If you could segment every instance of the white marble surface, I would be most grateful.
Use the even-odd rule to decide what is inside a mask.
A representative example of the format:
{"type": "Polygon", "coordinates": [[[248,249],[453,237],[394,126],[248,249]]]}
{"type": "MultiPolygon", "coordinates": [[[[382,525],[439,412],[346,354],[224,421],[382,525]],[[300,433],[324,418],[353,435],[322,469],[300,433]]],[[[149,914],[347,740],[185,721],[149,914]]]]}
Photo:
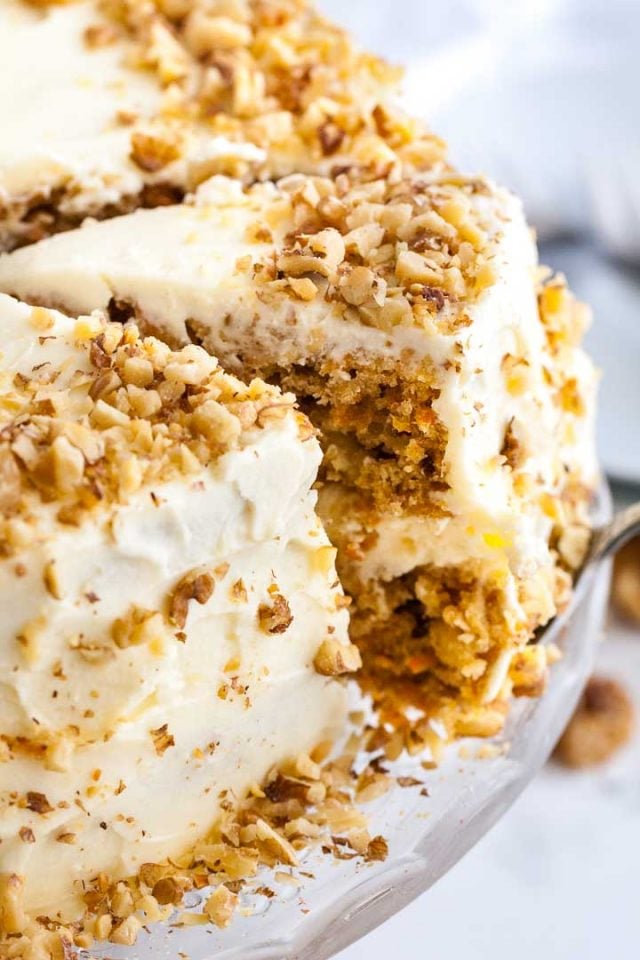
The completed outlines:
{"type": "MultiPolygon", "coordinates": [[[[640,734],[607,766],[587,772],[571,772],[550,763],[494,830],[434,888],[382,927],[339,955],[339,960],[479,960],[541,960],[636,960],[640,953],[638,930],[638,894],[640,890],[640,734]]],[[[640,634],[615,624],[601,650],[599,671],[620,679],[634,695],[640,711],[640,634]]]]}

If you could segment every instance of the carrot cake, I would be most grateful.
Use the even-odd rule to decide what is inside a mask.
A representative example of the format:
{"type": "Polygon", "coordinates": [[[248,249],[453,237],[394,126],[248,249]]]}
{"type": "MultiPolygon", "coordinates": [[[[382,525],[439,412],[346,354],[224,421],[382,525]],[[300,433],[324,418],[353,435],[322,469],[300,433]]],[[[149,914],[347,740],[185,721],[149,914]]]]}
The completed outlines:
{"type": "MultiPolygon", "coordinates": [[[[397,72],[358,47],[303,0],[0,0],[0,118],[0,666],[0,954],[23,960],[56,960],[96,938],[131,944],[141,923],[181,900],[184,863],[195,863],[192,887],[222,882],[210,899],[213,922],[228,922],[236,882],[262,862],[293,862],[286,817],[306,825],[307,806],[325,798],[323,826],[334,824],[350,773],[322,774],[312,748],[333,738],[346,718],[343,676],[356,671],[377,712],[374,744],[397,758],[404,748],[432,759],[453,736],[491,736],[503,727],[512,695],[540,695],[554,653],[537,642],[538,631],[566,604],[589,539],[589,507],[598,478],[592,438],[596,373],[580,345],[589,314],[559,278],[543,270],[519,200],[484,178],[464,176],[449,165],[443,143],[396,105],[397,72]],[[206,851],[194,862],[193,846],[205,838],[206,851]],[[285,778],[272,772],[283,761],[293,772],[285,778]]],[[[370,847],[359,821],[354,850],[370,847]]],[[[373,837],[372,858],[380,859],[387,844],[373,837]]]]}
{"type": "Polygon", "coordinates": [[[539,692],[545,679],[546,650],[530,641],[567,600],[572,574],[589,539],[587,510],[596,474],[591,438],[595,373],[579,344],[587,315],[558,278],[543,282],[532,237],[516,197],[485,182],[445,171],[406,176],[394,166],[385,178],[346,172],[334,178],[294,175],[277,183],[245,189],[237,181],[213,177],[189,202],[89,225],[0,258],[0,288],[32,301],[80,312],[102,307],[116,320],[130,317],[172,344],[196,342],[219,357],[225,368],[246,378],[259,375],[293,391],[322,435],[325,455],[320,481],[320,513],[338,552],[338,570],[353,601],[351,632],[364,654],[364,681],[397,722],[399,700],[445,722],[447,734],[494,734],[503,723],[510,692],[539,692]]]}
{"type": "Polygon", "coordinates": [[[0,709],[0,934],[23,934],[35,917],[47,916],[50,925],[78,918],[96,876],[111,883],[137,873],[143,864],[181,855],[207,834],[217,816],[261,783],[272,766],[307,752],[339,731],[345,716],[345,687],[335,678],[358,665],[359,657],[347,638],[347,613],[334,568],[334,552],[315,514],[314,482],[322,453],[307,418],[294,408],[293,397],[255,380],[248,386],[222,372],[215,359],[195,345],[176,352],[153,338],[142,338],[134,325],[112,324],[95,315],[77,320],[0,295],[0,327],[3,349],[0,377],[0,578],[2,699],[0,709]]]}

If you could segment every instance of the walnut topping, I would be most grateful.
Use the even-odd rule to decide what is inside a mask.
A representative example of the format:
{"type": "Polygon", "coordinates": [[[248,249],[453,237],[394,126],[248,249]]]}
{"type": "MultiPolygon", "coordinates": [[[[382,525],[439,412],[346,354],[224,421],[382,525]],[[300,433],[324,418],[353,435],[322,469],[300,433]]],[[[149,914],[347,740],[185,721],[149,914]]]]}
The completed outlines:
{"type": "Polygon", "coordinates": [[[45,815],[53,811],[53,808],[49,802],[45,794],[42,793],[29,791],[26,795],[26,800],[25,804],[26,808],[40,815],[45,815]]]}
{"type": "Polygon", "coordinates": [[[8,444],[2,443],[0,447],[0,512],[7,517],[17,510],[20,502],[22,491],[21,474],[17,461],[8,444]]]}
{"type": "Polygon", "coordinates": [[[168,600],[169,608],[168,618],[171,625],[182,629],[186,625],[190,601],[194,600],[201,605],[206,604],[213,594],[215,586],[215,579],[212,573],[194,570],[185,575],[178,583],[170,595],[168,600]]]}
{"type": "Polygon", "coordinates": [[[634,708],[629,696],[621,685],[613,680],[594,675],[589,681],[574,715],[556,748],[555,757],[565,765],[578,768],[605,762],[630,739],[634,725],[634,708]]]}
{"type": "Polygon", "coordinates": [[[294,619],[288,602],[285,597],[278,593],[272,594],[271,603],[261,603],[258,608],[258,621],[261,629],[265,632],[271,634],[277,634],[284,633],[289,627],[294,619]]]}
{"type": "Polygon", "coordinates": [[[248,601],[248,593],[243,580],[239,579],[233,583],[230,589],[230,595],[232,599],[238,602],[245,603],[248,601]]]}
{"type": "Polygon", "coordinates": [[[329,156],[337,152],[342,145],[346,136],[346,132],[337,124],[331,121],[327,121],[318,128],[318,138],[320,142],[323,154],[329,156]]]}
{"type": "Polygon", "coordinates": [[[159,613],[132,606],[125,617],[117,619],[113,623],[111,633],[113,641],[118,648],[123,649],[133,646],[150,643],[164,634],[163,618],[159,613]]]}
{"type": "MultiPolygon", "coordinates": [[[[125,502],[142,488],[183,476],[193,477],[237,444],[243,428],[259,422],[265,428],[272,417],[297,417],[291,397],[284,397],[277,389],[255,380],[249,387],[218,369],[217,361],[196,345],[175,352],[155,338],[143,338],[133,324],[107,323],[97,315],[75,329],[75,360],[60,367],[46,387],[47,403],[39,399],[43,388],[38,379],[17,378],[10,390],[10,400],[0,413],[0,507],[4,521],[32,512],[34,499],[59,503],[56,517],[60,524],[79,526],[86,515],[106,502],[125,502]]],[[[8,555],[18,550],[19,539],[5,536],[3,547],[8,555]]],[[[58,588],[47,573],[47,587],[54,597],[58,588]]]]}
{"type": "Polygon", "coordinates": [[[326,676],[338,676],[355,672],[362,666],[362,659],[358,648],[353,644],[345,645],[332,638],[327,638],[322,643],[314,659],[314,668],[320,674],[326,676]]]}
{"type": "Polygon", "coordinates": [[[69,845],[73,845],[76,841],[77,838],[75,833],[71,832],[64,832],[59,834],[55,838],[57,842],[69,845]]]}
{"type": "Polygon", "coordinates": [[[332,180],[317,176],[292,175],[280,181],[279,188],[290,203],[290,231],[254,269],[256,282],[266,288],[262,297],[292,293],[301,300],[323,295],[347,319],[384,329],[413,324],[430,329],[434,325],[447,335],[472,324],[467,306],[495,281],[492,259],[499,234],[475,199],[475,194],[483,190],[481,183],[445,172],[427,178],[405,177],[396,169],[384,176],[353,168],[332,180]],[[312,281],[314,289],[301,281],[312,281]]]}
{"type": "Polygon", "coordinates": [[[135,915],[131,915],[123,920],[114,927],[109,937],[110,942],[117,944],[128,946],[135,944],[138,935],[142,927],[140,920],[135,915]]]}
{"type": "Polygon", "coordinates": [[[170,872],[170,868],[162,864],[152,863],[143,863],[140,869],[140,879],[145,885],[152,889],[155,885],[168,876],[170,872]]]}
{"type": "Polygon", "coordinates": [[[369,861],[385,861],[388,855],[388,844],[384,837],[380,836],[377,836],[372,839],[368,845],[365,859],[369,861]]]}
{"type": "Polygon", "coordinates": [[[168,749],[175,746],[175,738],[169,733],[167,723],[156,729],[150,731],[155,750],[158,756],[162,756],[166,751],[168,749]]]}
{"type": "Polygon", "coordinates": [[[91,25],[84,30],[84,40],[87,46],[91,49],[98,49],[109,45],[115,42],[118,36],[116,29],[111,24],[101,24],[91,25]]]}
{"type": "Polygon", "coordinates": [[[175,905],[179,904],[183,899],[185,890],[184,886],[178,883],[177,879],[173,877],[162,877],[153,884],[152,890],[152,894],[160,905],[166,905],[170,904],[175,905]]]}
{"type": "Polygon", "coordinates": [[[148,172],[157,172],[178,158],[180,154],[179,148],[174,139],[161,137],[154,133],[145,133],[137,131],[132,134],[131,141],[131,158],[140,168],[148,172]]]}
{"type": "Polygon", "coordinates": [[[237,904],[238,899],[237,895],[233,893],[222,883],[207,899],[204,906],[204,911],[209,920],[213,922],[218,928],[225,928],[230,924],[237,904]]]}
{"type": "Polygon", "coordinates": [[[28,920],[24,911],[23,898],[24,883],[22,878],[15,874],[0,873],[0,931],[5,932],[10,935],[20,934],[25,930],[28,920]]]}

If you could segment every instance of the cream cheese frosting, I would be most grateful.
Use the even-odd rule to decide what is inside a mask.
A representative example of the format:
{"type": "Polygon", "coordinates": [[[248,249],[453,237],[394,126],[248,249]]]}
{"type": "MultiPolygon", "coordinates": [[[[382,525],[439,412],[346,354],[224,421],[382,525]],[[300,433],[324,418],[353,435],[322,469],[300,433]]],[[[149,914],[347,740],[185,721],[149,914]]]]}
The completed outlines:
{"type": "Polygon", "coordinates": [[[170,96],[150,70],[143,67],[135,43],[101,13],[94,1],[39,8],[19,0],[4,0],[0,6],[0,88],[7,93],[0,102],[0,211],[0,245],[11,243],[25,210],[33,203],[46,205],[53,197],[57,216],[76,218],[118,207],[123,201],[138,196],[146,185],[167,184],[188,190],[219,163],[229,162],[257,164],[265,154],[250,143],[234,144],[193,124],[189,128],[176,117],[168,118],[170,96]],[[144,156],[136,159],[135,136],[150,137],[151,148],[159,134],[157,125],[164,114],[171,131],[171,141],[180,148],[164,162],[146,162],[144,156]]]}
{"type": "MultiPolygon", "coordinates": [[[[401,356],[407,364],[427,359],[432,363],[439,395],[433,406],[448,433],[445,460],[450,489],[440,498],[448,516],[440,518],[409,516],[381,518],[377,526],[378,539],[362,562],[362,576],[390,579],[422,564],[450,565],[471,559],[506,566],[520,576],[552,563],[548,540],[555,519],[539,508],[541,495],[557,496],[569,471],[595,483],[596,471],[591,433],[595,388],[594,368],[582,350],[572,348],[563,359],[564,377],[581,385],[588,411],[578,418],[563,410],[548,382],[552,362],[536,298],[537,251],[519,201],[510,193],[491,186],[475,198],[476,215],[490,236],[488,259],[496,280],[465,306],[468,322],[456,330],[401,324],[390,331],[363,324],[360,317],[349,317],[318,295],[310,303],[291,295],[265,297],[251,267],[268,259],[293,227],[288,187],[261,186],[246,193],[239,184],[217,176],[202,186],[190,204],[134,213],[54,238],[0,259],[0,287],[24,297],[81,311],[118,302],[133,304],[139,315],[173,341],[184,342],[193,334],[231,369],[239,369],[255,355],[281,365],[355,356],[401,356]],[[511,471],[502,470],[501,450],[510,424],[527,456],[526,470],[535,480],[535,497],[529,503],[514,489],[511,471]],[[505,357],[522,360],[505,372],[505,357]],[[260,226],[268,228],[268,238],[261,239],[260,226]]],[[[337,492],[324,488],[323,497],[327,505],[337,492]]]]}
{"type": "MultiPolygon", "coordinates": [[[[189,474],[142,484],[132,492],[104,498],[76,524],[60,520],[60,498],[42,497],[27,487],[17,513],[3,501],[3,557],[0,561],[0,723],[2,755],[0,770],[0,873],[22,876],[28,913],[70,917],[78,913],[82,883],[101,872],[115,878],[134,874],[142,863],[180,854],[209,830],[225,797],[238,799],[276,763],[305,751],[337,731],[345,715],[344,687],[313,669],[314,656],[327,636],[345,643],[347,624],[333,562],[335,554],[314,512],[316,495],[311,490],[321,455],[315,438],[301,432],[301,418],[272,391],[264,401],[271,414],[238,434],[229,448],[189,474]],[[205,596],[190,601],[185,615],[172,615],[171,599],[190,571],[207,575],[205,596]]],[[[38,376],[43,395],[59,375],[56,387],[69,389],[79,410],[86,387],[78,375],[89,371],[88,354],[77,342],[100,323],[96,317],[79,322],[0,296],[2,437],[9,438],[16,407],[15,384],[38,376]]],[[[13,457],[26,456],[25,447],[12,440],[13,457]]],[[[222,387],[234,384],[220,373],[222,387]]]]}

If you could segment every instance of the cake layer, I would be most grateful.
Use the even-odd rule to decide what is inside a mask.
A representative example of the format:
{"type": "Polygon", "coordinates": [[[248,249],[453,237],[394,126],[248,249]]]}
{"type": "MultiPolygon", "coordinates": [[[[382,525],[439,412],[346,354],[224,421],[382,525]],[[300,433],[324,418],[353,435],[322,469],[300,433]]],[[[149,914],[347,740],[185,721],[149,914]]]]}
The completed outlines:
{"type": "Polygon", "coordinates": [[[346,643],[346,613],[334,566],[334,553],[315,514],[312,486],[320,459],[320,449],[305,418],[294,409],[292,398],[256,381],[249,387],[219,371],[217,361],[193,346],[175,354],[158,341],[141,339],[135,328],[105,323],[98,315],[76,320],[2,296],[0,302],[3,351],[0,387],[0,450],[2,474],[0,588],[0,749],[0,877],[19,877],[26,914],[72,917],[83,911],[82,886],[102,872],[110,880],[135,874],[143,863],[182,854],[211,828],[222,805],[236,802],[275,765],[335,735],[345,715],[344,689],[331,675],[345,668],[330,655],[346,643]]]}
{"type": "Polygon", "coordinates": [[[474,559],[525,575],[550,562],[549,538],[557,516],[544,499],[559,496],[571,476],[590,486],[596,477],[591,432],[594,376],[590,362],[575,344],[584,320],[558,283],[544,297],[557,300],[555,316],[568,327],[554,338],[539,311],[536,248],[516,198],[479,181],[436,175],[417,179],[355,183],[298,178],[244,192],[238,183],[216,177],[201,189],[192,203],[137,213],[58,237],[0,259],[0,288],[32,300],[76,310],[133,310],[140,321],[175,343],[196,339],[235,372],[271,374],[313,404],[313,415],[326,433],[328,471],[342,489],[324,491],[325,502],[348,491],[353,543],[375,530],[362,557],[362,577],[391,579],[423,564],[451,565],[474,559]]]}

